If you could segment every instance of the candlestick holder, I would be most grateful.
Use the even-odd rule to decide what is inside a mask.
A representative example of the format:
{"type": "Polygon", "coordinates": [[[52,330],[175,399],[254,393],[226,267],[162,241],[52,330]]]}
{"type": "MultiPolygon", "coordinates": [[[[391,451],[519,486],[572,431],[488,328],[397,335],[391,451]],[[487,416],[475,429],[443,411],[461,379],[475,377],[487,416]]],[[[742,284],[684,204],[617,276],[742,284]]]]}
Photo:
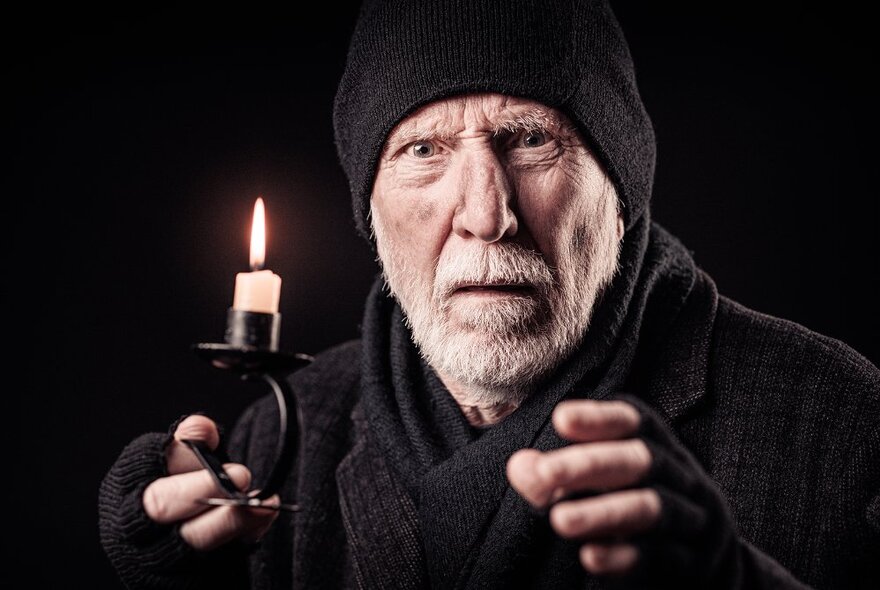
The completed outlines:
{"type": "Polygon", "coordinates": [[[309,364],[313,359],[310,355],[279,350],[280,314],[245,311],[229,308],[227,315],[227,326],[223,343],[211,342],[194,344],[193,349],[198,356],[218,368],[229,371],[245,380],[259,379],[266,383],[273,392],[278,407],[279,427],[273,467],[262,485],[256,486],[257,492],[250,494],[239,491],[224,469],[219,458],[201,441],[187,439],[182,442],[188,446],[211,475],[222,497],[206,498],[202,500],[205,504],[263,508],[276,510],[297,511],[300,507],[294,503],[269,504],[266,500],[279,492],[293,464],[296,450],[300,455],[300,466],[302,456],[304,433],[302,413],[287,379],[289,374],[309,364]],[[291,413],[296,419],[296,436],[291,436],[289,432],[291,413]]]}

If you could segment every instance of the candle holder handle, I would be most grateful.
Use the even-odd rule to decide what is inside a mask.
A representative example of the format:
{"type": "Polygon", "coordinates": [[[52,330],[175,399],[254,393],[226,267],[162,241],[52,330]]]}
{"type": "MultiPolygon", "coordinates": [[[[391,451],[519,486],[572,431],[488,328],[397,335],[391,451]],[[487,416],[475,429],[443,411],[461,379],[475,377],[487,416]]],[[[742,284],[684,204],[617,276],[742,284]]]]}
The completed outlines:
{"type": "Polygon", "coordinates": [[[210,505],[235,506],[290,511],[296,511],[301,508],[295,503],[268,503],[267,500],[280,491],[292,467],[296,454],[302,455],[304,439],[304,427],[302,413],[293,391],[286,378],[290,373],[309,364],[313,359],[309,355],[221,343],[199,343],[194,346],[195,352],[202,358],[211,362],[214,366],[239,374],[242,379],[261,379],[271,388],[277,404],[279,425],[275,454],[271,470],[262,485],[258,486],[255,493],[240,492],[223,467],[219,458],[201,440],[182,440],[193,452],[199,461],[210,473],[222,497],[204,498],[203,502],[210,505]],[[296,433],[294,437],[289,433],[291,413],[295,418],[296,433]]]}

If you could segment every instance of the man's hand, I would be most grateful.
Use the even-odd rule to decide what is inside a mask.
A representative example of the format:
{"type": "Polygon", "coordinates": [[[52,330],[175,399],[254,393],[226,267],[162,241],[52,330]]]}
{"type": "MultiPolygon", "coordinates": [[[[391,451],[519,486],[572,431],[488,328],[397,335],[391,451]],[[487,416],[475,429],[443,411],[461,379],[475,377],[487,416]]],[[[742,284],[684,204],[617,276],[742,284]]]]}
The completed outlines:
{"type": "Polygon", "coordinates": [[[581,542],[580,563],[591,573],[618,577],[636,573],[657,579],[706,582],[736,564],[736,535],[723,497],[692,455],[677,440],[662,421],[643,401],[623,394],[618,400],[575,400],[560,402],[552,416],[552,424],[560,436],[575,443],[547,453],[525,448],[511,455],[506,470],[511,485],[533,508],[549,509],[549,522],[559,536],[581,542]]]}
{"type": "MultiPolygon", "coordinates": [[[[198,501],[216,494],[216,484],[207,470],[203,469],[193,453],[181,440],[187,439],[204,441],[212,450],[219,444],[219,434],[215,423],[205,416],[193,415],[183,420],[176,429],[172,443],[168,446],[166,457],[169,476],[155,480],[144,490],[143,503],[147,515],[153,520],[162,524],[181,523],[179,531],[183,540],[198,550],[210,550],[238,538],[247,542],[257,541],[266,532],[279,513],[274,510],[225,506],[211,507],[198,501]]],[[[223,466],[239,490],[246,491],[250,486],[251,474],[244,465],[230,463],[223,466]]],[[[273,496],[268,502],[279,502],[278,496],[273,496]]]]}
{"type": "Polygon", "coordinates": [[[647,488],[629,489],[647,476],[652,456],[643,441],[634,437],[640,422],[639,413],[630,405],[621,401],[576,400],[561,402],[552,415],[553,425],[560,436],[578,444],[545,453],[532,449],[523,449],[511,456],[506,469],[510,483],[534,508],[543,509],[555,501],[576,492],[608,490],[603,494],[581,499],[560,501],[552,507],[549,514],[551,526],[561,537],[586,540],[580,551],[580,559],[586,569],[597,574],[620,574],[632,569],[638,557],[636,546],[623,540],[607,541],[614,538],[625,539],[634,534],[646,531],[655,525],[660,515],[660,501],[656,492],[647,488]]]}

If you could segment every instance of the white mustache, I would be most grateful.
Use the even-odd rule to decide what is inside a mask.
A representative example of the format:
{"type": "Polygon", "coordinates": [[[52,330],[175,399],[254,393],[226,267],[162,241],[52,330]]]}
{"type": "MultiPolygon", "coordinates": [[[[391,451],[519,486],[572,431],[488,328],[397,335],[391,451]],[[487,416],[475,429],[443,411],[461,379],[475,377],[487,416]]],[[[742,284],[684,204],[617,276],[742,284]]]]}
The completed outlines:
{"type": "Polygon", "coordinates": [[[441,301],[445,300],[454,292],[463,286],[482,285],[519,285],[536,289],[540,293],[545,293],[552,287],[554,279],[551,269],[539,253],[514,243],[505,243],[442,255],[436,267],[434,296],[441,301]]]}

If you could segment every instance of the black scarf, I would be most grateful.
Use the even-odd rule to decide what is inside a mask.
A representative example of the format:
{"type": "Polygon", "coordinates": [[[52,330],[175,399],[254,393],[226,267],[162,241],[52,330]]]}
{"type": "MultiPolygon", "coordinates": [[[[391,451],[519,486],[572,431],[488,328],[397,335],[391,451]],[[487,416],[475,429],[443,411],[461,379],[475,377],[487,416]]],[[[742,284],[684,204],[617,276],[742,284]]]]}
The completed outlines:
{"type": "Polygon", "coordinates": [[[456,403],[431,369],[422,362],[398,307],[378,279],[368,299],[364,325],[363,409],[372,442],[410,496],[421,539],[421,548],[408,557],[425,562],[423,570],[431,588],[569,587],[585,576],[576,556],[577,545],[554,537],[543,515],[535,514],[507,483],[505,472],[507,458],[519,448],[530,447],[547,450],[566,445],[548,422],[553,408],[562,398],[606,398],[625,388],[636,351],[648,325],[652,334],[662,334],[693,288],[698,275],[688,249],[644,215],[624,236],[619,273],[599,300],[589,331],[581,347],[531,396],[505,420],[480,434],[468,424],[456,403]]]}

